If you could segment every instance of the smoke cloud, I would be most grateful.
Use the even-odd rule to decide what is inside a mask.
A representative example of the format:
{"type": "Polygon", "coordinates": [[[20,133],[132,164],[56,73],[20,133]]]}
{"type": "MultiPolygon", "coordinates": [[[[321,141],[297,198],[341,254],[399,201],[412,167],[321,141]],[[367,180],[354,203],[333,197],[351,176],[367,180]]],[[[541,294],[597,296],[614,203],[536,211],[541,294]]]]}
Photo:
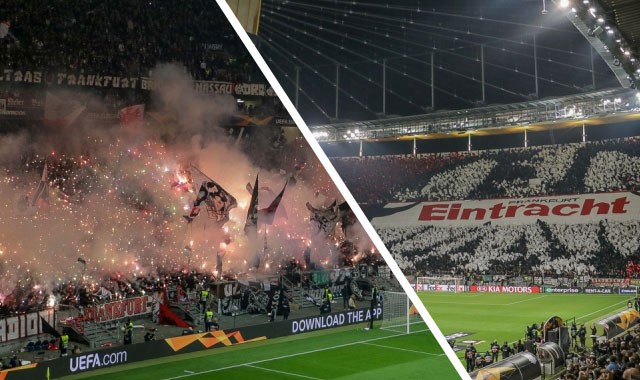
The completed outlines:
{"type": "MultiPolygon", "coordinates": [[[[222,127],[225,120],[236,111],[235,99],[229,96],[202,95],[193,90],[191,80],[178,66],[165,65],[154,70],[155,83],[163,83],[153,94],[151,110],[166,117],[160,122],[148,122],[141,130],[130,131],[117,125],[95,125],[81,121],[66,127],[54,128],[40,127],[0,136],[0,166],[5,174],[0,186],[0,276],[0,302],[18,286],[39,286],[45,291],[68,281],[88,280],[98,284],[106,277],[152,276],[159,270],[183,270],[189,262],[192,269],[207,272],[215,271],[217,255],[223,256],[223,270],[237,273],[256,271],[254,266],[257,256],[262,261],[260,271],[276,270],[277,266],[290,259],[301,260],[304,247],[312,248],[312,261],[330,266],[337,260],[337,240],[315,235],[305,204],[307,200],[317,207],[325,206],[342,197],[302,137],[290,139],[285,148],[275,148],[267,141],[256,141],[261,134],[256,132],[251,138],[239,140],[222,127]],[[190,225],[183,217],[191,208],[196,195],[182,186],[192,164],[230,192],[238,200],[238,207],[231,210],[230,219],[222,229],[215,226],[204,210],[190,225]],[[243,229],[251,196],[246,185],[253,184],[259,172],[260,182],[259,208],[266,208],[289,180],[273,226],[260,225],[257,239],[246,238],[243,229]],[[34,198],[46,162],[47,169],[48,198],[34,198]],[[82,257],[87,265],[77,260],[82,257]]],[[[101,100],[86,94],[65,93],[64,99],[92,104],[93,109],[101,100]]],[[[355,228],[359,236],[352,238],[365,251],[373,246],[362,229],[355,228]]],[[[201,178],[192,171],[193,187],[197,193],[201,178]]]]}

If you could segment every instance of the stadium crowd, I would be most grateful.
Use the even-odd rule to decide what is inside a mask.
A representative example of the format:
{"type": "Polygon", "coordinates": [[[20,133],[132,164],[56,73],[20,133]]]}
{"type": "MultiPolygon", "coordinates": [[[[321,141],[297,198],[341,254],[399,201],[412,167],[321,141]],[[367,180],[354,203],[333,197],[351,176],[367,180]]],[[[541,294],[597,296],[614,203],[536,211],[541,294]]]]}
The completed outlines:
{"type": "Polygon", "coordinates": [[[187,292],[193,292],[197,289],[210,284],[215,279],[209,274],[193,271],[189,273],[176,271],[162,273],[152,276],[125,277],[117,273],[109,275],[98,281],[69,281],[56,284],[49,290],[43,290],[48,287],[37,284],[31,279],[18,283],[10,294],[5,296],[0,304],[0,318],[9,316],[19,313],[38,311],[48,306],[60,305],[73,306],[85,306],[95,303],[102,303],[125,298],[136,297],[172,288],[179,288],[187,292]]]}
{"type": "Polygon", "coordinates": [[[220,23],[228,23],[220,11],[208,2],[201,0],[186,2],[147,1],[137,2],[122,0],[106,3],[95,0],[59,2],[44,5],[34,1],[8,0],[3,2],[0,19],[8,28],[6,35],[0,39],[0,60],[5,68],[53,71],[65,71],[119,75],[149,76],[151,70],[159,63],[181,62],[195,79],[237,82],[245,82],[261,78],[261,74],[242,44],[230,28],[220,28],[220,23]]]}
{"type": "Polygon", "coordinates": [[[609,276],[624,276],[625,263],[629,260],[636,260],[640,255],[640,244],[636,238],[640,232],[640,222],[636,220],[625,222],[607,222],[580,224],[555,225],[540,221],[532,225],[519,225],[497,226],[485,225],[474,227],[445,227],[427,226],[388,228],[379,228],[378,232],[404,273],[421,272],[433,275],[442,273],[462,275],[466,273],[546,275],[572,277],[576,275],[609,276]]]}
{"type": "MultiPolygon", "coordinates": [[[[376,200],[405,202],[447,200],[469,200],[575,194],[620,191],[637,191],[640,175],[640,139],[630,138],[566,145],[485,151],[448,155],[423,155],[418,157],[336,158],[332,160],[359,202],[368,203],[376,200]]],[[[624,276],[625,262],[640,259],[640,244],[636,237],[640,231],[640,223],[636,220],[622,222],[610,220],[583,224],[554,224],[539,220],[534,225],[493,225],[445,227],[425,225],[409,227],[378,227],[379,234],[405,273],[439,274],[443,273],[461,275],[469,273],[534,275],[549,276],[600,275],[624,276]]]]}
{"type": "Polygon", "coordinates": [[[599,380],[629,380],[640,379],[640,330],[634,329],[619,337],[608,339],[601,337],[593,340],[593,344],[589,350],[586,346],[577,350],[577,352],[569,356],[567,360],[567,370],[560,380],[586,380],[590,379],[599,380]]]}
{"type": "Polygon", "coordinates": [[[416,157],[392,156],[353,158],[331,158],[332,162],[359,203],[378,203],[447,200],[480,199],[590,193],[621,190],[636,191],[640,182],[640,138],[627,138],[549,146],[504,149],[446,154],[424,154],[416,157]]]}
{"type": "MultiPolygon", "coordinates": [[[[108,4],[95,0],[59,2],[48,4],[32,1],[6,0],[0,10],[0,61],[2,65],[3,84],[0,88],[0,97],[37,98],[42,90],[28,82],[26,73],[42,72],[38,82],[55,83],[61,73],[76,76],[102,75],[106,77],[135,78],[140,88],[140,78],[151,77],[160,64],[175,64],[194,80],[239,83],[267,83],[263,75],[244,46],[231,27],[219,27],[229,22],[217,8],[202,0],[180,3],[161,1],[134,2],[125,0],[117,0],[108,4]]],[[[152,104],[149,91],[131,91],[127,89],[86,85],[84,89],[90,89],[91,93],[100,96],[101,103],[117,110],[132,104],[152,104]]],[[[262,97],[260,101],[238,102],[238,113],[253,116],[288,115],[276,97],[262,97]]]]}

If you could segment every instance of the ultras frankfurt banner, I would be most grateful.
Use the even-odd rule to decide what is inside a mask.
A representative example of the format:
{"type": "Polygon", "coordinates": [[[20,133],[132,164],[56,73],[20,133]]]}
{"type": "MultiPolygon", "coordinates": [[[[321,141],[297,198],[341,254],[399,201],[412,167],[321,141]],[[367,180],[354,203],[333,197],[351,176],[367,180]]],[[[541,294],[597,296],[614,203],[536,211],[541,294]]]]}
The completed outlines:
{"type": "Polygon", "coordinates": [[[385,207],[385,216],[371,219],[375,228],[394,227],[407,227],[424,225],[445,226],[474,226],[486,224],[499,225],[519,225],[532,224],[539,220],[554,224],[569,224],[596,223],[602,220],[617,221],[637,220],[640,216],[640,196],[629,192],[539,197],[533,198],[510,198],[476,201],[444,201],[419,203],[407,209],[405,204],[390,204],[385,207]],[[399,212],[393,213],[393,208],[398,208],[399,212]]]}

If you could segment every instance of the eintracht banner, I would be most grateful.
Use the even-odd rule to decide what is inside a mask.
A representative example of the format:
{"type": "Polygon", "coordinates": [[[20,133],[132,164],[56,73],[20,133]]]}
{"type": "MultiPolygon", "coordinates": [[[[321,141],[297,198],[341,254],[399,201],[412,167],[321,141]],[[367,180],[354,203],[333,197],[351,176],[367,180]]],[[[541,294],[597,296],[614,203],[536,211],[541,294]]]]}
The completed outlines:
{"type": "Polygon", "coordinates": [[[573,224],[596,223],[602,220],[617,221],[636,220],[640,218],[640,195],[628,192],[524,198],[510,198],[476,201],[444,201],[419,203],[408,209],[400,208],[407,205],[398,203],[385,206],[385,216],[371,219],[376,228],[393,227],[406,227],[423,225],[446,226],[473,226],[485,224],[500,225],[519,225],[532,224],[539,220],[554,224],[573,224]],[[393,208],[399,208],[398,213],[393,213],[393,208]]]}

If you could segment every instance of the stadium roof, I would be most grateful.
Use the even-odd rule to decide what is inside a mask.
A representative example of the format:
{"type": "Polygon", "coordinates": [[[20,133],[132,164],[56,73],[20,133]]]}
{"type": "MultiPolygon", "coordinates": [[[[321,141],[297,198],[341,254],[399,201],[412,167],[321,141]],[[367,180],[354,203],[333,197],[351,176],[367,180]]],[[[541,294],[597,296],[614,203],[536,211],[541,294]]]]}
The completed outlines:
{"type": "MultiPolygon", "coordinates": [[[[571,8],[559,7],[560,0],[520,0],[516,2],[464,0],[446,2],[435,0],[399,0],[384,3],[367,1],[263,0],[258,47],[308,125],[389,118],[393,116],[411,116],[447,109],[466,109],[494,104],[509,104],[589,92],[620,86],[628,74],[621,63],[619,75],[612,72],[614,57],[606,57],[603,43],[601,48],[584,37],[589,31],[589,22],[584,22],[584,30],[577,30],[571,8]]],[[[570,0],[581,10],[585,0],[570,0]]],[[[603,14],[606,6],[598,5],[603,14]]]]}
{"type": "MultiPolygon", "coordinates": [[[[506,88],[484,83],[484,57],[483,62],[482,101],[474,102],[475,108],[462,107],[454,101],[448,104],[457,110],[424,109],[430,113],[416,112],[412,115],[402,116],[377,113],[376,119],[372,118],[343,122],[338,119],[340,66],[336,64],[335,83],[335,116],[328,118],[329,124],[310,125],[319,141],[379,140],[405,138],[430,138],[458,136],[470,133],[505,133],[509,131],[520,130],[522,126],[533,128],[551,123],[553,127],[575,124],[575,120],[588,120],[589,124],[613,120],[610,116],[623,112],[625,118],[638,110],[640,99],[636,92],[628,89],[637,88],[640,81],[640,15],[640,0],[552,0],[556,7],[547,9],[543,1],[542,21],[536,20],[540,15],[529,14],[531,24],[540,21],[540,29],[549,29],[556,40],[579,42],[568,37],[572,31],[562,28],[561,18],[568,21],[582,36],[581,43],[590,45],[592,83],[581,88],[574,85],[576,95],[563,96],[562,91],[542,91],[538,86],[538,74],[536,65],[536,90],[530,101],[515,101],[510,96],[493,98],[505,104],[485,106],[485,86],[493,87],[501,92],[511,92],[506,88]],[[598,54],[618,83],[610,83],[611,90],[584,92],[597,87],[594,51],[598,54]],[[545,17],[551,12],[557,16],[551,23],[544,23],[545,17]],[[546,94],[550,96],[539,100],[534,98],[546,94]]],[[[439,16],[452,17],[449,31],[455,36],[461,23],[472,17],[467,14],[472,5],[461,1],[455,15],[434,8],[426,12],[439,16]]],[[[467,22],[467,46],[490,45],[494,38],[502,40],[504,52],[504,35],[492,34],[480,26],[473,33],[467,22]]],[[[321,8],[328,14],[332,14],[335,20],[340,19],[340,11],[354,12],[364,8],[349,7],[337,2],[335,6],[321,8]]],[[[563,75],[563,79],[578,75],[583,70],[576,61],[566,61],[570,71],[563,74],[552,69],[544,75],[563,75]]],[[[506,16],[502,19],[490,21],[506,25],[517,24],[526,28],[530,24],[518,24],[519,16],[506,16]]],[[[562,61],[562,52],[552,49],[546,62],[562,61]]],[[[537,45],[535,36],[533,40],[534,59],[537,63],[541,58],[534,55],[538,49],[546,49],[550,46],[537,45]]],[[[502,9],[502,5],[487,3],[485,8],[478,12],[490,12],[493,8],[502,9]]],[[[414,12],[430,1],[418,1],[415,6],[410,6],[405,9],[414,12]]],[[[296,88],[300,91],[299,66],[296,70],[296,88]]],[[[521,13],[530,12],[531,1],[527,1],[521,13]]],[[[457,54],[455,61],[462,65],[466,58],[457,54]]],[[[447,51],[463,50],[466,48],[449,46],[447,51]]],[[[342,16],[341,24],[354,22],[342,16]]],[[[319,109],[320,102],[312,99],[312,103],[319,109]]],[[[431,93],[432,96],[441,89],[436,87],[431,93]]],[[[355,92],[348,97],[353,98],[359,96],[355,92]]],[[[296,104],[300,93],[295,91],[296,104]]],[[[515,51],[508,59],[518,55],[515,51]]],[[[435,65],[432,60],[432,76],[435,65]]],[[[508,71],[506,66],[501,68],[504,72],[508,71]]],[[[425,98],[414,92],[414,96],[425,98]]],[[[511,73],[503,73],[507,78],[511,73]]],[[[521,96],[523,91],[516,90],[521,96]]],[[[395,11],[392,6],[390,14],[395,11]]]]}
{"type": "Polygon", "coordinates": [[[618,79],[619,83],[624,87],[640,88],[640,25],[638,21],[640,17],[640,2],[636,0],[585,0],[563,1],[555,0],[556,3],[563,3],[570,20],[591,44],[607,63],[618,79]]]}
{"type": "Polygon", "coordinates": [[[508,133],[516,127],[568,126],[578,123],[599,123],[604,119],[611,121],[610,117],[623,115],[627,118],[640,116],[640,99],[635,90],[620,88],[562,97],[460,110],[446,111],[420,115],[377,120],[313,126],[311,129],[318,140],[324,142],[363,140],[376,140],[397,139],[403,137],[429,138],[448,137],[481,131],[485,134],[490,133],[508,133]]]}

